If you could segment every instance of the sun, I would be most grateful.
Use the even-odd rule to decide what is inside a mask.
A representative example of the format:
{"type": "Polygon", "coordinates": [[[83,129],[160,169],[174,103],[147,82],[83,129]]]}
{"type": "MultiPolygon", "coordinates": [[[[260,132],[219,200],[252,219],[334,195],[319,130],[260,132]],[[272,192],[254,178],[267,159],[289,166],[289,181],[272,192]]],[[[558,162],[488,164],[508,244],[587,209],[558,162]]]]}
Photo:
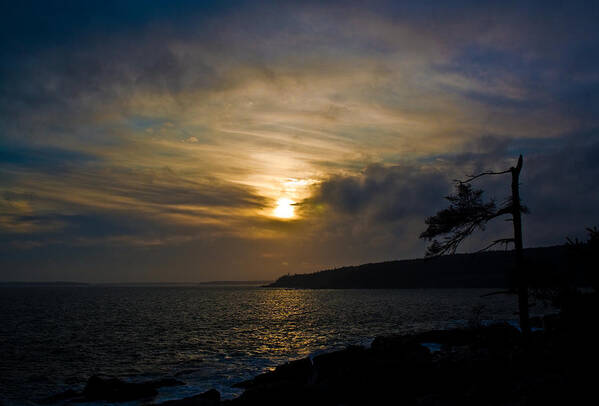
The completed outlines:
{"type": "Polygon", "coordinates": [[[289,199],[285,198],[281,198],[277,200],[277,205],[273,212],[275,217],[287,219],[294,217],[294,202],[289,199]]]}

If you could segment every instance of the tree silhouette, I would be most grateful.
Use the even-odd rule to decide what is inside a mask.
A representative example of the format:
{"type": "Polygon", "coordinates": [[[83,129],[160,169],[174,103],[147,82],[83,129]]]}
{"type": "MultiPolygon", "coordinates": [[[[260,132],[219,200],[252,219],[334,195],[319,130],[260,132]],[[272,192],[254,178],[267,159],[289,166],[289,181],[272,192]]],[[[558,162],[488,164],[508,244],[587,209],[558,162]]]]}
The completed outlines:
{"type": "Polygon", "coordinates": [[[450,203],[449,207],[426,219],[427,228],[419,237],[431,242],[426,251],[426,257],[437,256],[455,252],[459,246],[469,235],[478,230],[484,230],[487,222],[504,215],[511,215],[514,237],[497,239],[479,251],[484,251],[498,244],[506,244],[514,243],[518,284],[517,288],[520,326],[524,336],[528,338],[530,330],[529,322],[528,285],[528,280],[523,263],[523,252],[521,214],[529,211],[521,204],[519,190],[519,177],[523,164],[523,158],[520,154],[516,166],[504,171],[496,172],[490,171],[471,176],[465,180],[456,180],[456,193],[445,197],[450,203]],[[479,189],[473,189],[471,182],[484,176],[500,175],[511,173],[512,180],[511,187],[511,195],[502,206],[498,208],[494,200],[483,201],[483,191],[479,189]],[[437,240],[438,236],[443,236],[443,240],[437,240]]]}
{"type": "Polygon", "coordinates": [[[591,287],[597,292],[599,292],[599,274],[597,264],[599,261],[599,229],[596,225],[592,227],[587,227],[586,230],[588,234],[588,240],[584,242],[579,241],[577,237],[575,240],[567,238],[567,243],[571,251],[574,258],[573,262],[575,263],[578,268],[582,270],[585,283],[590,283],[591,287]]]}

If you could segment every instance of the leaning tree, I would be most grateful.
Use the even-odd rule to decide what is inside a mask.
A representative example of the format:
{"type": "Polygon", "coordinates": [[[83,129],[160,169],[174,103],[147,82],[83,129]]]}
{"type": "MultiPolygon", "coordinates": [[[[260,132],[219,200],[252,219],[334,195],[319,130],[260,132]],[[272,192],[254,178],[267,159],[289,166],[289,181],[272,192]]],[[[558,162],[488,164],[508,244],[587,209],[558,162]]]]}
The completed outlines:
{"type": "Polygon", "coordinates": [[[479,251],[486,250],[498,244],[514,244],[514,249],[516,268],[518,302],[520,325],[523,335],[527,338],[530,330],[529,321],[528,286],[526,271],[523,265],[523,251],[521,214],[527,212],[526,207],[521,204],[519,189],[519,176],[524,162],[521,154],[516,166],[500,172],[489,171],[470,176],[465,180],[455,180],[455,194],[445,197],[450,203],[449,207],[426,219],[427,228],[419,237],[431,242],[426,251],[426,256],[431,257],[454,253],[461,243],[476,230],[483,230],[488,222],[496,218],[506,215],[512,216],[507,220],[513,222],[513,237],[497,239],[479,251]],[[499,208],[494,200],[483,201],[483,191],[472,187],[472,182],[484,176],[500,175],[511,173],[511,196],[499,208]],[[440,236],[444,236],[440,241],[436,238],[440,236]]]}

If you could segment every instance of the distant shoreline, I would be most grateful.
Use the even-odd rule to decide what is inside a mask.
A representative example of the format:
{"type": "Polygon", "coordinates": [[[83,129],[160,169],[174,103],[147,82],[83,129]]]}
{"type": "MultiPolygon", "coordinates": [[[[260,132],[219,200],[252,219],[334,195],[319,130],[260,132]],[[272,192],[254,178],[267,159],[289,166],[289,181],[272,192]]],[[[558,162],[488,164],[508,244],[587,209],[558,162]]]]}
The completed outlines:
{"type": "Polygon", "coordinates": [[[269,280],[258,280],[256,281],[217,281],[201,282],[197,284],[199,285],[264,285],[273,283],[275,281],[269,280]]]}
{"type": "Polygon", "coordinates": [[[10,281],[0,282],[0,287],[186,287],[209,286],[261,286],[269,284],[273,282],[272,280],[259,280],[255,281],[218,281],[196,282],[141,282],[119,283],[113,283],[107,282],[101,283],[81,282],[59,281],[50,281],[46,282],[42,281],[10,281]]]}
{"type": "Polygon", "coordinates": [[[44,282],[35,282],[13,281],[8,281],[6,282],[0,282],[0,287],[86,287],[91,285],[89,283],[79,282],[58,281],[44,282]]]}

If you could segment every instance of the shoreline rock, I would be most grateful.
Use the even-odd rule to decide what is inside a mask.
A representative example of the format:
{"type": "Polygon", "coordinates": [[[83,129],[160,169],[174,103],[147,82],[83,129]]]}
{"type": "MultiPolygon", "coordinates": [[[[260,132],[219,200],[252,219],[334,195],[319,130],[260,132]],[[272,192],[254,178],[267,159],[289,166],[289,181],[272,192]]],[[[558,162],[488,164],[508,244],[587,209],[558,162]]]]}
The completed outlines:
{"type": "Polygon", "coordinates": [[[574,325],[565,330],[552,314],[550,323],[543,323],[545,330],[532,333],[529,344],[525,343],[519,330],[508,324],[497,324],[484,327],[424,332],[419,334],[379,336],[375,338],[370,348],[355,347],[289,362],[271,371],[235,385],[246,390],[235,399],[221,401],[221,405],[237,406],[256,405],[367,405],[390,404],[413,405],[536,405],[571,404],[593,393],[595,375],[584,373],[590,367],[594,367],[599,358],[596,344],[598,337],[597,330],[592,323],[574,325]],[[424,344],[439,345],[439,350],[432,353],[424,344]]]}
{"type": "Polygon", "coordinates": [[[77,392],[71,389],[39,400],[35,403],[42,404],[54,404],[60,402],[78,403],[83,402],[99,401],[122,402],[154,398],[158,393],[157,388],[164,387],[184,385],[185,383],[173,378],[165,378],[140,382],[127,382],[117,378],[94,375],[88,379],[85,387],[82,392],[77,392]]]}

